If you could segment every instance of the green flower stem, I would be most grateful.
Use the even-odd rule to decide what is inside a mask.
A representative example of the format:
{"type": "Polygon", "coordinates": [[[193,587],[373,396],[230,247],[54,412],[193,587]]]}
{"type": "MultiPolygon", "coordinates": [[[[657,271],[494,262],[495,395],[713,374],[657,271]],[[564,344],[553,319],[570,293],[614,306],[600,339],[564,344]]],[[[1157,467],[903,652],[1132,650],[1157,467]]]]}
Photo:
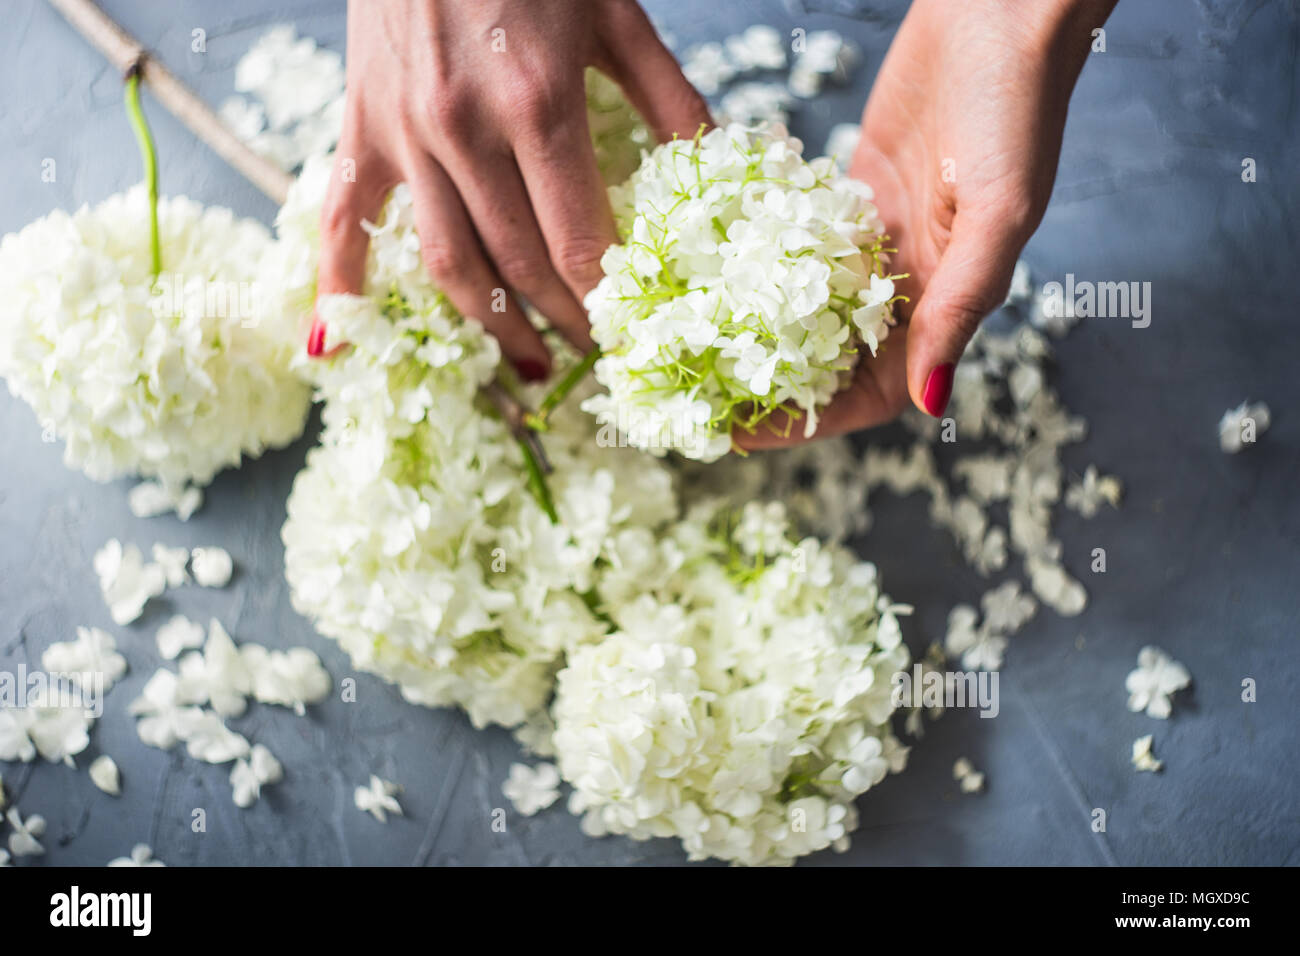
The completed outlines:
{"type": "Polygon", "coordinates": [[[545,397],[536,411],[526,416],[526,425],[536,431],[545,431],[547,427],[547,419],[550,413],[561,404],[564,400],[589,372],[601,354],[599,347],[593,347],[574,367],[569,370],[561,380],[545,397]]]}
{"type": "Polygon", "coordinates": [[[541,463],[527,437],[518,437],[517,441],[523,455],[528,486],[552,524],[558,524],[559,520],[549,488],[544,475],[541,463]]]}
{"type": "Polygon", "coordinates": [[[142,109],[139,90],[140,76],[139,64],[135,64],[128,73],[125,83],[125,104],[128,117],[136,136],[144,164],[150,209],[151,277],[156,281],[162,271],[160,239],[158,217],[158,173],[156,148],[142,109]]]}

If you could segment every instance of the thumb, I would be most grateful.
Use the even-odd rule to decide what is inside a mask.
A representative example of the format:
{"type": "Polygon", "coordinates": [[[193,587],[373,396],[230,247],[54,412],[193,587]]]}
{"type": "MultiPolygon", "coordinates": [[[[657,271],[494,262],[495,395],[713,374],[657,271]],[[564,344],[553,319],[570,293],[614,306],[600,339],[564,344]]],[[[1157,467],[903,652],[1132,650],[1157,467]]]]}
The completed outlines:
{"type": "Polygon", "coordinates": [[[958,213],[953,222],[950,240],[913,311],[907,334],[907,377],[909,394],[918,408],[935,418],[942,416],[951,395],[956,363],[984,317],[1004,301],[1016,260],[1023,246],[1022,232],[984,217],[958,213]]]}

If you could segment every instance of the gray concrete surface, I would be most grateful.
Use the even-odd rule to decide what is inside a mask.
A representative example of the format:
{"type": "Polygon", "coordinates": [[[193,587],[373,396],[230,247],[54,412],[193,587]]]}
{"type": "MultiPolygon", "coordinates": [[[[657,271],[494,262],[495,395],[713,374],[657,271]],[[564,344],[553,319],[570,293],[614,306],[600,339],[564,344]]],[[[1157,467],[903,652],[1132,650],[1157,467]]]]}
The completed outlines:
{"type": "MultiPolygon", "coordinates": [[[[1085,320],[1060,347],[1059,387],[1067,404],[1090,419],[1091,438],[1066,454],[1074,473],[1094,462],[1126,480],[1126,506],[1089,522],[1061,517],[1067,564],[1087,580],[1092,605],[1072,621],[1041,613],[1011,644],[998,719],[945,716],[914,749],[911,769],[864,796],[863,825],[848,856],[821,855],[808,864],[1279,864],[1300,862],[1297,730],[1300,511],[1296,504],[1300,330],[1293,286],[1298,262],[1300,5],[1262,0],[1126,0],[1108,25],[1108,52],[1092,56],[1076,92],[1052,206],[1025,254],[1039,278],[1151,281],[1155,312],[1147,330],[1114,320],[1085,320]],[[1166,723],[1126,711],[1124,679],[1143,643],[1158,643],[1189,667],[1196,682],[1166,723]],[[1234,458],[1218,452],[1216,425],[1221,412],[1247,398],[1271,403],[1275,424],[1255,449],[1234,458]],[[1137,775],[1128,764],[1132,739],[1154,731],[1165,773],[1137,775]],[[949,770],[963,754],[988,773],[987,794],[959,796],[949,770]],[[1099,545],[1110,555],[1107,575],[1087,574],[1087,555],[1099,545]],[[1242,678],[1258,681],[1258,703],[1240,701],[1242,678]],[[1242,157],[1257,160],[1258,182],[1241,182],[1242,157]],[[1092,833],[1090,811],[1107,810],[1107,833],[1092,833]]],[[[131,664],[76,771],[44,763],[0,765],[11,799],[48,819],[46,864],[101,864],[147,841],[168,864],[672,864],[684,859],[673,844],[587,839],[561,808],[527,820],[509,810],[506,834],[489,827],[515,747],[505,732],[475,732],[460,713],[414,708],[378,679],[359,675],[359,703],[325,702],[305,718],[259,706],[233,725],[280,756],[288,777],[248,812],[233,807],[226,771],[141,745],[124,708],[158,664],[152,633],[171,612],[220,617],[238,639],[315,648],[336,680],[353,674],[346,658],[291,610],[281,572],[283,502],[310,440],[220,477],[192,522],[133,519],[125,503],[130,481],[100,487],[61,466],[62,446],[45,443],[29,408],[0,396],[0,668],[11,668],[83,624],[111,627],[131,664]],[[132,627],[112,628],[91,571],[92,553],[110,536],[143,544],[222,544],[237,558],[237,577],[227,591],[173,591],[132,627]],[[383,827],[352,807],[352,790],[373,772],[403,785],[406,816],[383,827]],[[124,794],[117,800],[94,789],[83,768],[96,753],[111,753],[123,770],[124,794]],[[190,833],[193,808],[207,809],[207,833],[190,833]]],[[[41,1],[9,0],[0,44],[0,231],[12,231],[52,209],[96,201],[136,180],[138,164],[113,71],[41,1]],[[58,159],[57,183],[40,181],[43,158],[58,159]]],[[[231,91],[233,64],[267,24],[289,19],[325,44],[342,49],[343,2],[106,0],[104,5],[215,104],[231,91]],[[208,30],[208,53],[189,53],[192,28],[208,30]]],[[[833,92],[800,114],[793,128],[819,147],[831,122],[855,119],[905,4],[898,2],[652,2],[647,5],[683,46],[759,21],[848,32],[867,55],[850,88],[833,92]]],[[[905,633],[916,649],[940,634],[947,608],[982,592],[944,534],[928,528],[920,501],[881,502],[862,552],[878,562],[890,594],[919,606],[905,633]]],[[[147,104],[161,151],[163,187],[270,221],[274,208],[156,106],[147,104]]]]}

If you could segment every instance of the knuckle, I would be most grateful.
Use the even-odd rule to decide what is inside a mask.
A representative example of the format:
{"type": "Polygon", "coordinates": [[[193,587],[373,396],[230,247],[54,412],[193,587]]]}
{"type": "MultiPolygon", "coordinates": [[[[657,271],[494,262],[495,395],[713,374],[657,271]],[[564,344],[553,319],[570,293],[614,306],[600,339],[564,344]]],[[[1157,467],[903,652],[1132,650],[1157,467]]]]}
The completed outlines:
{"type": "Polygon", "coordinates": [[[454,88],[439,88],[426,98],[425,103],[426,118],[435,129],[446,132],[463,132],[471,128],[476,110],[473,99],[467,92],[454,88]]]}
{"type": "Polygon", "coordinates": [[[354,210],[346,192],[336,188],[330,195],[321,212],[320,227],[323,240],[329,244],[347,240],[355,237],[355,231],[359,228],[360,218],[354,210]]]}
{"type": "Polygon", "coordinates": [[[545,283],[552,273],[551,263],[542,255],[529,252],[518,252],[499,260],[497,264],[503,278],[511,285],[518,288],[533,288],[545,283]]]}
{"type": "Polygon", "coordinates": [[[459,275],[468,269],[470,256],[462,245],[441,240],[424,240],[421,244],[422,257],[428,271],[436,278],[442,280],[459,275]]]}
{"type": "Polygon", "coordinates": [[[560,82],[549,76],[534,74],[507,86],[503,92],[507,99],[504,107],[511,123],[525,135],[539,139],[544,138],[572,113],[576,89],[566,82],[560,82]]]}
{"type": "Polygon", "coordinates": [[[553,260],[556,268],[563,277],[571,281],[583,281],[599,277],[601,273],[600,262],[608,245],[603,239],[579,237],[562,240],[556,243],[552,251],[553,260]]]}
{"type": "Polygon", "coordinates": [[[938,314],[943,322],[968,333],[973,332],[984,318],[1004,299],[1005,290],[1000,294],[996,287],[988,287],[983,289],[952,291],[948,292],[935,304],[938,314]]]}

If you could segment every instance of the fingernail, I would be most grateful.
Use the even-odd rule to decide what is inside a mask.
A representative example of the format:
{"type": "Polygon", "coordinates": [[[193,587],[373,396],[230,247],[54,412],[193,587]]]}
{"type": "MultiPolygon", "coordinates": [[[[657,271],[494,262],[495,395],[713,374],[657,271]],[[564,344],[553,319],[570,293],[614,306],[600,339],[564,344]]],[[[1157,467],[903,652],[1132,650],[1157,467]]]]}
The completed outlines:
{"type": "Polygon", "coordinates": [[[548,372],[546,365],[542,361],[531,358],[520,359],[516,364],[516,368],[520,376],[527,382],[533,383],[542,381],[547,378],[548,372]]]}
{"type": "Polygon", "coordinates": [[[318,316],[314,316],[307,343],[307,354],[312,357],[320,357],[323,351],[325,339],[325,326],[318,316]]]}
{"type": "Polygon", "coordinates": [[[947,407],[951,394],[955,367],[954,363],[944,363],[933,368],[928,377],[923,392],[923,404],[927,413],[936,418],[940,417],[947,407]]]}

